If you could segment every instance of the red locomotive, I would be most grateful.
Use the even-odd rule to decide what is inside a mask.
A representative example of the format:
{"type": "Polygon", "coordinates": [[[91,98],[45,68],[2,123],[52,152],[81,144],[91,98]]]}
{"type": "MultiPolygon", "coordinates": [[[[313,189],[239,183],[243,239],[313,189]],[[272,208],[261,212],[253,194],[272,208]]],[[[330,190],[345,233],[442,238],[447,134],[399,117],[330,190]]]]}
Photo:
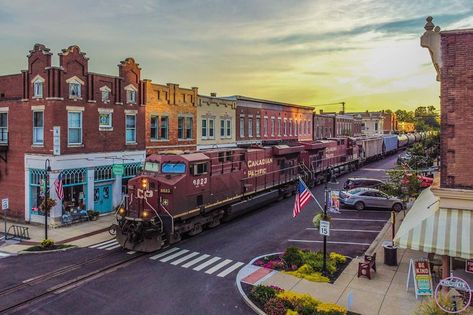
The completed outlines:
{"type": "Polygon", "coordinates": [[[128,195],[123,206],[117,212],[117,239],[123,248],[132,250],[148,252],[159,250],[163,245],[177,243],[183,235],[196,235],[204,229],[214,227],[225,221],[273,201],[292,195],[294,191],[294,184],[298,177],[302,177],[309,186],[321,181],[329,167],[337,172],[348,171],[358,167],[360,160],[359,147],[354,139],[345,137],[335,139],[293,144],[244,148],[218,149],[188,153],[160,154],[152,155],[147,158],[142,173],[128,182],[128,195]]]}

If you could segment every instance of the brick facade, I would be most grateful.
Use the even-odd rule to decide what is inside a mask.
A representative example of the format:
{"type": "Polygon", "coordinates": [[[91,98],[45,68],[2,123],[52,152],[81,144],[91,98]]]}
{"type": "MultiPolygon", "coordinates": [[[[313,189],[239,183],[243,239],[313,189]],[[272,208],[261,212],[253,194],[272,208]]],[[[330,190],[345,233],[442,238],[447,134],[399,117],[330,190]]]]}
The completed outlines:
{"type": "Polygon", "coordinates": [[[196,105],[198,94],[198,88],[194,87],[190,89],[182,88],[177,84],[169,83],[165,85],[155,84],[149,80],[145,80],[146,110],[146,146],[147,154],[170,150],[196,150],[196,132],[197,128],[196,117],[197,110],[196,105]],[[162,134],[158,134],[157,137],[152,135],[152,117],[158,117],[157,124],[159,130],[162,126],[162,122],[161,117],[168,117],[168,133],[167,137],[162,134]],[[179,130],[178,125],[179,117],[184,117],[185,129],[190,120],[185,118],[192,118],[191,134],[189,138],[185,133],[179,138],[179,130]]]}
{"type": "Polygon", "coordinates": [[[332,115],[314,114],[313,119],[314,125],[313,123],[314,130],[313,132],[315,141],[316,140],[334,137],[334,116],[332,115]]]}
{"type": "Polygon", "coordinates": [[[384,132],[385,134],[389,134],[394,133],[398,131],[398,124],[396,114],[392,112],[388,113],[389,112],[384,112],[384,132]]]}

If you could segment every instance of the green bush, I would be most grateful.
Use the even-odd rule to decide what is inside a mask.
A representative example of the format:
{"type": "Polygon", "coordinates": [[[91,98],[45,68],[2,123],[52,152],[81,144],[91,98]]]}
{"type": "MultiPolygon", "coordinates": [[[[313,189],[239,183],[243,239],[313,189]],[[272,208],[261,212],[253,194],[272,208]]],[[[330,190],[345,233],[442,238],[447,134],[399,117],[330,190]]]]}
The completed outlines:
{"type": "Polygon", "coordinates": [[[264,304],[264,312],[268,315],[285,315],[287,310],[282,301],[282,300],[276,297],[274,297],[270,299],[264,304]]]}
{"type": "Polygon", "coordinates": [[[322,302],[306,294],[301,294],[289,291],[285,291],[278,294],[277,297],[282,300],[284,304],[287,308],[292,310],[296,312],[291,314],[309,315],[316,314],[316,307],[322,302]]]}
{"type": "Polygon", "coordinates": [[[346,308],[333,303],[322,303],[318,305],[317,305],[315,314],[320,315],[345,315],[347,314],[347,310],[346,308]]]}
{"type": "Polygon", "coordinates": [[[331,252],[329,255],[330,260],[334,261],[337,264],[344,264],[346,261],[346,256],[343,255],[335,252],[331,252]]]}
{"type": "Polygon", "coordinates": [[[46,239],[44,240],[40,243],[41,248],[42,247],[45,248],[49,248],[53,247],[55,243],[54,242],[54,241],[50,239],[46,239]]]}
{"type": "Polygon", "coordinates": [[[291,309],[289,309],[286,311],[286,315],[296,315],[300,314],[298,312],[291,309]]]}
{"type": "Polygon", "coordinates": [[[282,258],[288,267],[295,266],[298,268],[304,263],[304,252],[300,249],[296,247],[288,247],[282,258]]]}
{"type": "Polygon", "coordinates": [[[250,297],[262,305],[265,305],[267,301],[275,297],[280,290],[276,289],[277,288],[262,285],[258,285],[253,287],[250,293],[250,297]]]}

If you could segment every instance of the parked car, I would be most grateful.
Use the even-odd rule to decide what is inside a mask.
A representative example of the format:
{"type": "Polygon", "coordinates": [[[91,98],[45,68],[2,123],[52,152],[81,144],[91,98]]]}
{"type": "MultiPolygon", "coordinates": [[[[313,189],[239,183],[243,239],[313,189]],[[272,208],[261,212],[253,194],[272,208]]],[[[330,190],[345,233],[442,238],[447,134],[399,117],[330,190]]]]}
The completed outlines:
{"type": "MultiPolygon", "coordinates": [[[[417,178],[420,182],[420,187],[422,188],[426,188],[431,186],[433,182],[433,178],[432,177],[417,175],[417,178]]],[[[403,185],[407,185],[409,182],[409,177],[413,175],[412,174],[406,173],[401,181],[401,182],[403,185]]]]}
{"type": "Polygon", "coordinates": [[[406,152],[404,152],[398,156],[397,163],[399,165],[401,165],[409,162],[412,157],[410,153],[406,152]]]}
{"type": "Polygon", "coordinates": [[[348,190],[360,187],[371,188],[377,188],[384,184],[382,180],[370,178],[348,178],[344,185],[344,190],[348,190]]]}
{"type": "Polygon", "coordinates": [[[341,191],[339,194],[340,204],[348,206],[353,207],[358,210],[362,210],[366,208],[376,208],[391,209],[397,212],[401,211],[405,207],[402,201],[396,197],[390,196],[376,189],[370,188],[356,188],[346,191],[341,191]]]}

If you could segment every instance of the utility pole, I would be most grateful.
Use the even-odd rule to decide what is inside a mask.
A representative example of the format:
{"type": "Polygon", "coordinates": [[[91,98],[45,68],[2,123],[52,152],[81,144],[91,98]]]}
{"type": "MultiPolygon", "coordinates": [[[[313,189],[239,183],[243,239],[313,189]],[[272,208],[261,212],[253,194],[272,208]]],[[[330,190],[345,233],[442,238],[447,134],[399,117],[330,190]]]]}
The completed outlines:
{"type": "Polygon", "coordinates": [[[338,105],[336,106],[342,105],[342,112],[345,113],[345,106],[346,102],[343,101],[341,102],[327,103],[323,104],[319,104],[311,105],[315,108],[318,107],[322,107],[329,106],[338,105]]]}

